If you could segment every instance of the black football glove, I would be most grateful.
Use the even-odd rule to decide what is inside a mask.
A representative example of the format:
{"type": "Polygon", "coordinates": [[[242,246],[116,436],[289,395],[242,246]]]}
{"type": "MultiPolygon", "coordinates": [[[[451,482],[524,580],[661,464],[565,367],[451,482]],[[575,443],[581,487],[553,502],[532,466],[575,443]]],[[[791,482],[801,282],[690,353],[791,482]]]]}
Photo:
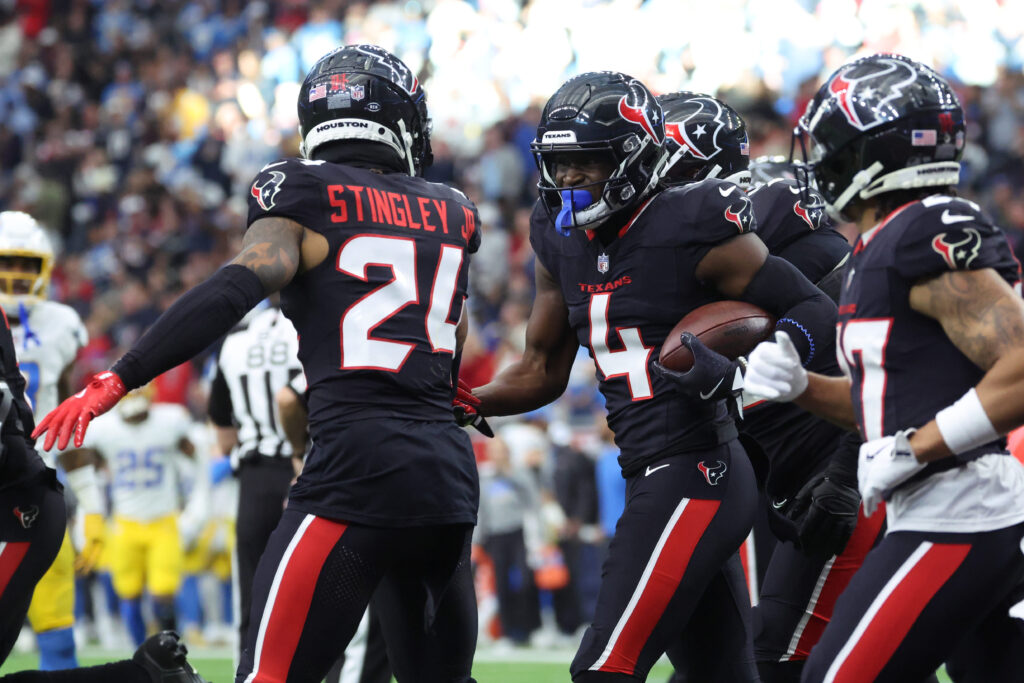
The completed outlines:
{"type": "Polygon", "coordinates": [[[460,379],[456,388],[456,395],[453,399],[453,412],[456,422],[463,427],[473,427],[487,438],[491,438],[495,435],[483,416],[476,410],[480,404],[480,399],[473,395],[469,386],[460,379]]]}
{"type": "Polygon", "coordinates": [[[677,391],[687,396],[712,401],[727,399],[734,403],[741,416],[742,414],[740,396],[743,386],[743,362],[739,360],[731,360],[704,345],[696,336],[688,332],[683,332],[680,337],[681,344],[690,350],[694,358],[694,364],[688,372],[673,371],[655,360],[653,367],[661,376],[673,383],[677,391]]]}
{"type": "Polygon", "coordinates": [[[797,524],[800,546],[803,552],[813,558],[826,559],[839,554],[844,550],[857,524],[861,496],[856,486],[849,486],[831,477],[827,469],[810,479],[797,494],[785,514],[797,524]]]}

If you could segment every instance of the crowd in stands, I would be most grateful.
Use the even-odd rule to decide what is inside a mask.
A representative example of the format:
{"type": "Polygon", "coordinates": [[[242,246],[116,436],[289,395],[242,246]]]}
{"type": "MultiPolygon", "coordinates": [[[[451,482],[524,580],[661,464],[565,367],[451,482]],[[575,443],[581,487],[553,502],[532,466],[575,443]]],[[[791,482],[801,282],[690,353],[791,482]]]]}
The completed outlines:
{"type": "MultiPolygon", "coordinates": [[[[295,102],[303,74],[325,52],[342,43],[373,42],[393,51],[421,75],[433,118],[435,163],[427,176],[456,185],[478,203],[483,224],[483,247],[472,264],[472,332],[465,351],[462,376],[475,387],[520,353],[533,294],[533,259],[528,233],[537,175],[529,147],[544,99],[569,75],[607,67],[631,73],[659,92],[683,89],[717,93],[747,117],[752,155],[789,153],[791,129],[822,75],[856,54],[897,50],[932,64],[953,81],[969,115],[962,192],[983,205],[1005,230],[1019,255],[1024,249],[1024,96],[1024,4],[994,0],[806,0],[697,2],[693,0],[407,0],[369,3],[340,0],[4,0],[0,2],[0,208],[28,211],[49,228],[60,252],[53,278],[53,297],[79,310],[91,338],[78,363],[76,382],[109,365],[181,292],[203,280],[238,250],[245,225],[248,184],[265,162],[299,153],[295,102]]],[[[570,633],[586,620],[594,598],[601,544],[613,532],[622,494],[592,364],[583,356],[563,400],[522,419],[495,421],[498,439],[480,444],[484,497],[479,539],[494,563],[506,566],[494,578],[498,596],[544,594],[529,603],[551,605],[560,631],[570,633]]],[[[501,599],[505,635],[523,643],[541,623],[538,609],[518,610],[501,599]]],[[[187,367],[170,393],[200,411],[187,367]]]]}

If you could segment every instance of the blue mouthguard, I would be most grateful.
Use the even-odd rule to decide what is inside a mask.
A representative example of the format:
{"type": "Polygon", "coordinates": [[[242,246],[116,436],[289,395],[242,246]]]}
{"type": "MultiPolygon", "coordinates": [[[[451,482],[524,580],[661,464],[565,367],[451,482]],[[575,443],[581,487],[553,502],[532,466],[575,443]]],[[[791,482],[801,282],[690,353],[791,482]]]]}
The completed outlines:
{"type": "Polygon", "coordinates": [[[577,190],[568,189],[560,191],[562,206],[555,220],[555,227],[562,236],[568,237],[574,224],[572,211],[579,210],[585,208],[593,203],[593,198],[591,193],[586,190],[577,190]]]}

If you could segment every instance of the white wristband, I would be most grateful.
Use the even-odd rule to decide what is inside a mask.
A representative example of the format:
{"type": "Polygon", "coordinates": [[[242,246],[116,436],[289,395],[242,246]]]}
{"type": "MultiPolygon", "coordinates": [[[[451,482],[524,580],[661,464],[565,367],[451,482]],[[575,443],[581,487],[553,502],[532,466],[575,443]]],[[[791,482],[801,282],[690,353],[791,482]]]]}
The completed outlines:
{"type": "Polygon", "coordinates": [[[940,411],[935,418],[940,433],[947,446],[953,454],[957,455],[996,440],[1000,435],[995,429],[973,387],[953,404],[940,411]]]}
{"type": "Polygon", "coordinates": [[[85,514],[103,514],[104,509],[100,487],[95,466],[91,464],[66,472],[67,480],[78,501],[79,510],[85,514]]]}

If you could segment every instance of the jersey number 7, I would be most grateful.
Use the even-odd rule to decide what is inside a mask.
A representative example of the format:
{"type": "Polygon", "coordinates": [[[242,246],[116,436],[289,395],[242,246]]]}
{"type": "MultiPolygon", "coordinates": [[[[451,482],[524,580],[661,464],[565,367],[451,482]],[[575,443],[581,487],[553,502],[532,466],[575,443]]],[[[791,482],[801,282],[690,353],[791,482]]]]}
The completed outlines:
{"type": "MultiPolygon", "coordinates": [[[[338,271],[367,282],[366,267],[373,265],[390,267],[393,280],[374,289],[349,307],[341,318],[341,369],[367,369],[398,372],[415,345],[411,343],[380,339],[371,335],[374,329],[408,305],[419,303],[416,262],[416,243],[415,239],[374,235],[359,235],[348,240],[339,251],[337,265],[338,271]]],[[[457,323],[448,322],[463,257],[463,248],[445,244],[441,248],[430,294],[430,302],[425,318],[426,336],[434,353],[455,353],[457,323]]]]}

